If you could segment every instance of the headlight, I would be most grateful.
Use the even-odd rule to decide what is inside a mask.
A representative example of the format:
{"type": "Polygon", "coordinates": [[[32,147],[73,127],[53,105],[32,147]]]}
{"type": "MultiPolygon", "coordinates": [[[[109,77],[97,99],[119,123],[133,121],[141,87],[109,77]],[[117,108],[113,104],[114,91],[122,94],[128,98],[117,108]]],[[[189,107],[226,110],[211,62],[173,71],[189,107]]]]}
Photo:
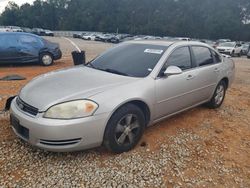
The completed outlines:
{"type": "Polygon", "coordinates": [[[87,100],[78,100],[76,101],[72,101],[63,103],[53,106],[46,111],[44,115],[45,118],[60,119],[72,119],[81,118],[85,117],[92,116],[96,110],[97,110],[98,106],[95,102],[87,100]]]}

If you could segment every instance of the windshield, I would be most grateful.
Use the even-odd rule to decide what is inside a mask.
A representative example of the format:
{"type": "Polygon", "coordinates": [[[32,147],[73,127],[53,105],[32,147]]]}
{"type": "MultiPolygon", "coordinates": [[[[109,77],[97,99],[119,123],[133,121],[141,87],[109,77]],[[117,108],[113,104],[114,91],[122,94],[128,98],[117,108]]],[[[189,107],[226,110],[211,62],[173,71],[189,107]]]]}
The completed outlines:
{"type": "Polygon", "coordinates": [[[235,47],[235,43],[233,42],[226,42],[224,43],[220,43],[219,46],[224,47],[235,47]]]}
{"type": "Polygon", "coordinates": [[[137,77],[144,77],[148,76],[162,56],[168,47],[168,46],[153,45],[145,44],[132,44],[126,43],[128,44],[123,44],[116,47],[108,51],[102,55],[93,60],[90,65],[94,68],[117,74],[128,76],[137,77]]]}

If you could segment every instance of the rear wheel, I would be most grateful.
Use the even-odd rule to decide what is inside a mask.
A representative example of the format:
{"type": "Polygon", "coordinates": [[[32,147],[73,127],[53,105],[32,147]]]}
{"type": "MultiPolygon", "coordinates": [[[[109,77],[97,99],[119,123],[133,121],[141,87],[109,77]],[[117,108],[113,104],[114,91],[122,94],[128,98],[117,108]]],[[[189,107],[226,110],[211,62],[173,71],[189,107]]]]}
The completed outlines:
{"type": "Polygon", "coordinates": [[[141,138],[143,134],[145,126],[145,118],[143,112],[136,106],[132,104],[127,104],[116,111],[112,116],[108,123],[105,131],[104,140],[104,146],[111,151],[115,153],[119,153],[126,152],[134,148],[141,138]]]}
{"type": "Polygon", "coordinates": [[[50,53],[44,52],[46,53],[41,53],[40,56],[39,60],[42,65],[44,66],[48,66],[52,65],[54,61],[52,55],[50,53]]]}
{"type": "Polygon", "coordinates": [[[207,106],[214,109],[217,108],[219,108],[222,104],[224,100],[226,92],[226,85],[225,81],[220,81],[220,82],[217,86],[213,96],[211,100],[207,103],[207,106]]]}

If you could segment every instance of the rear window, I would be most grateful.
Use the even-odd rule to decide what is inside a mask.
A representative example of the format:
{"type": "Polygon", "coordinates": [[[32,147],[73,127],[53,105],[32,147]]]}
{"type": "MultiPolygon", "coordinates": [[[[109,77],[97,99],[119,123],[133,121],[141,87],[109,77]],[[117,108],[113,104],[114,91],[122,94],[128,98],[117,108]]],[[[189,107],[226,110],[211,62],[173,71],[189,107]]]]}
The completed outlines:
{"type": "Polygon", "coordinates": [[[166,46],[155,45],[143,44],[122,44],[108,51],[91,62],[91,63],[95,68],[103,70],[107,70],[111,69],[129,76],[136,77],[144,77],[148,76],[162,56],[168,47],[166,46]]]}
{"type": "Polygon", "coordinates": [[[16,36],[15,35],[7,34],[5,35],[0,35],[0,48],[6,49],[12,47],[17,47],[18,45],[18,41],[16,36]]]}

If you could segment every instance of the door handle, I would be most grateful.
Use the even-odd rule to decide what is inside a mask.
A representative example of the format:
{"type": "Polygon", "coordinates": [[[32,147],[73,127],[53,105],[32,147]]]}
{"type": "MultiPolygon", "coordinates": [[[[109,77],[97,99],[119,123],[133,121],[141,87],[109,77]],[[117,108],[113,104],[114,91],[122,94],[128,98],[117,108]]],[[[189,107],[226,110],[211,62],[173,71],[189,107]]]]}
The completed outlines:
{"type": "Polygon", "coordinates": [[[215,72],[219,72],[221,70],[219,68],[215,68],[214,71],[215,72]]]}
{"type": "Polygon", "coordinates": [[[190,80],[194,78],[196,76],[190,75],[188,75],[187,78],[187,80],[190,80]]]}

